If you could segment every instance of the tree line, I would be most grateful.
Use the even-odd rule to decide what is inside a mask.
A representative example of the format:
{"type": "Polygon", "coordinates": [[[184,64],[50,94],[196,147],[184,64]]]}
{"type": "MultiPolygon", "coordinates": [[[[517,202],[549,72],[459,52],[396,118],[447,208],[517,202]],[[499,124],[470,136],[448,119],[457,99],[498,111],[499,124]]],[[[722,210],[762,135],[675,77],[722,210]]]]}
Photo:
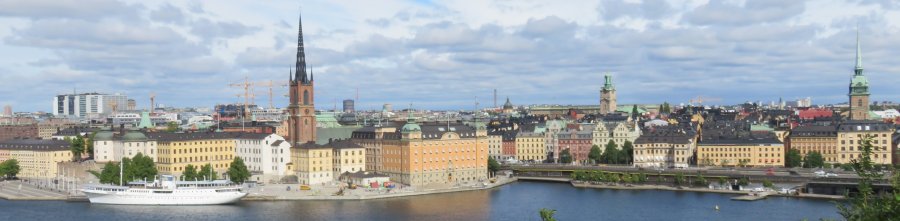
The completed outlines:
{"type": "MultiPolygon", "coordinates": [[[[110,162],[105,165],[100,172],[91,171],[91,173],[98,177],[102,183],[121,185],[120,179],[125,182],[144,180],[151,181],[155,179],[158,174],[158,171],[151,157],[138,153],[132,158],[123,158],[121,162],[110,162]],[[122,171],[122,177],[120,177],[120,163],[124,165],[124,171],[122,171]]],[[[185,168],[182,174],[182,180],[215,180],[219,178],[213,169],[211,164],[207,164],[200,167],[199,172],[195,166],[188,164],[185,168]]],[[[229,167],[226,173],[231,181],[237,183],[242,183],[248,180],[252,175],[240,157],[235,157],[229,167]]]]}

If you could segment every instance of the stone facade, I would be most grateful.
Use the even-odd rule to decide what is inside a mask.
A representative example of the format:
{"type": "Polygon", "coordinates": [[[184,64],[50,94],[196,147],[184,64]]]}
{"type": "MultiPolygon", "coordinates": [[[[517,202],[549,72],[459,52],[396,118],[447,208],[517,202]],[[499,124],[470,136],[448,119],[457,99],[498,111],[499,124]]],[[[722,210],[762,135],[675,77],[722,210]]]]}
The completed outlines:
{"type": "Polygon", "coordinates": [[[738,166],[761,167],[784,167],[785,151],[783,143],[772,137],[767,139],[751,139],[729,140],[716,140],[707,142],[699,143],[697,147],[697,161],[699,165],[706,166],[738,166]]]}
{"type": "Polygon", "coordinates": [[[616,91],[613,85],[612,80],[612,76],[607,74],[605,77],[605,82],[600,92],[600,108],[599,113],[602,115],[610,114],[615,112],[617,108],[616,103],[616,91]]]}

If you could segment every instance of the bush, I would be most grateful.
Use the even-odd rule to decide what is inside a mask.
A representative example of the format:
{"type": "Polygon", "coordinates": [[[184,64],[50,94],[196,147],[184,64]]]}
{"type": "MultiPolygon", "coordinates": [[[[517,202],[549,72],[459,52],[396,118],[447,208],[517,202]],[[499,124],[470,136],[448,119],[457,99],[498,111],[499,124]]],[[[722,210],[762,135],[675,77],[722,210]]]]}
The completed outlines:
{"type": "Polygon", "coordinates": [[[697,186],[708,186],[709,184],[705,177],[702,175],[698,174],[697,178],[694,181],[694,185],[697,186]]]}
{"type": "Polygon", "coordinates": [[[774,189],[774,185],[771,181],[767,180],[764,180],[763,182],[763,186],[770,189],[774,189]]]}
{"type": "Polygon", "coordinates": [[[743,186],[749,185],[749,179],[745,177],[743,178],[742,178],[738,181],[738,185],[743,186]]]}

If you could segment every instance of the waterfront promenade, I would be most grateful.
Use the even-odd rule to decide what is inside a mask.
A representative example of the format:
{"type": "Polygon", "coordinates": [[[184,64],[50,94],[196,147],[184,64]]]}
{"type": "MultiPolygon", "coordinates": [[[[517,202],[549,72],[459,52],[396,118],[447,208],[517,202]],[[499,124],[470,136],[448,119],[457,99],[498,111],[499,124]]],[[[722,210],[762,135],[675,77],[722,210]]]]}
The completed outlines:
{"type": "Polygon", "coordinates": [[[457,192],[482,190],[494,188],[517,181],[516,177],[505,177],[497,176],[497,183],[484,183],[478,182],[462,183],[458,185],[434,185],[419,187],[404,187],[389,189],[369,189],[365,188],[349,189],[345,189],[341,193],[341,188],[336,185],[312,185],[310,190],[298,190],[299,185],[295,184],[273,184],[251,188],[248,191],[250,194],[242,200],[258,200],[360,200],[389,198],[436,194],[457,192]],[[290,190],[286,189],[291,186],[290,190]]]}
{"type": "Polygon", "coordinates": [[[19,181],[4,181],[0,183],[0,198],[11,200],[66,200],[68,195],[64,192],[57,191],[37,186],[19,181]]]}

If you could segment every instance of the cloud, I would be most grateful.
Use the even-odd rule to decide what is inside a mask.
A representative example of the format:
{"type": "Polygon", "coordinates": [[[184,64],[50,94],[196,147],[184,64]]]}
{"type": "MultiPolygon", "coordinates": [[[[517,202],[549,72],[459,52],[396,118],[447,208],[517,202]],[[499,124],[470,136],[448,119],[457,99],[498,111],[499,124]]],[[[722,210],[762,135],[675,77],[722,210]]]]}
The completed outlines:
{"type": "Polygon", "coordinates": [[[686,13],[684,17],[687,22],[700,25],[730,25],[737,26],[754,24],[779,22],[784,20],[801,14],[805,9],[805,1],[759,0],[753,1],[746,1],[744,6],[735,5],[726,1],[710,1],[706,4],[686,13]]]}
{"type": "Polygon", "coordinates": [[[34,19],[62,18],[75,19],[81,19],[94,21],[106,17],[130,17],[138,11],[140,7],[128,5],[122,2],[114,0],[13,0],[0,0],[0,16],[23,17],[34,19]]]}
{"type": "Polygon", "coordinates": [[[617,0],[612,0],[608,1],[602,1],[601,5],[598,9],[602,18],[606,20],[612,20],[623,17],[658,19],[672,14],[673,10],[670,4],[664,0],[645,0],[639,3],[633,2],[628,2],[617,0]]]}

